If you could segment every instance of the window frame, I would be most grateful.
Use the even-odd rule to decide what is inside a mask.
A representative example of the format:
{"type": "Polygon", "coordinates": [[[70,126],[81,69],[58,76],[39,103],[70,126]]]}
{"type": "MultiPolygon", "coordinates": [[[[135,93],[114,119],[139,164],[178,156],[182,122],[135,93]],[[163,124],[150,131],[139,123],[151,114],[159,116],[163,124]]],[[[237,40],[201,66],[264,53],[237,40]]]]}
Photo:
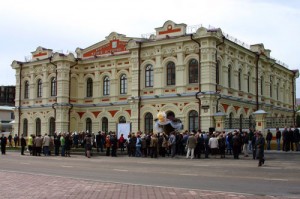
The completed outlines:
{"type": "Polygon", "coordinates": [[[103,95],[106,96],[110,95],[110,78],[107,76],[106,75],[103,79],[103,95]]]}
{"type": "Polygon", "coordinates": [[[50,93],[52,97],[57,95],[57,91],[56,87],[57,89],[57,84],[56,77],[52,77],[51,80],[51,92],[50,93]]]}
{"type": "Polygon", "coordinates": [[[126,74],[122,74],[120,77],[120,94],[127,94],[127,78],[126,74]]]}
{"type": "Polygon", "coordinates": [[[40,79],[38,79],[37,84],[37,98],[42,98],[42,80],[40,79]]]}
{"type": "Polygon", "coordinates": [[[89,97],[87,98],[93,97],[93,82],[92,78],[88,78],[86,81],[86,97],[89,97]]]}
{"type": "Polygon", "coordinates": [[[198,83],[198,65],[199,67],[198,62],[196,59],[191,59],[189,62],[189,69],[188,67],[189,75],[189,82],[190,84],[194,83],[198,83]]]}
{"type": "Polygon", "coordinates": [[[153,87],[154,81],[153,77],[154,77],[153,69],[153,65],[149,64],[145,67],[145,87],[153,87]]]}
{"type": "Polygon", "coordinates": [[[176,72],[175,63],[171,61],[167,63],[167,72],[166,70],[167,74],[166,72],[167,79],[166,77],[167,81],[167,86],[172,86],[176,85],[176,72]]]}

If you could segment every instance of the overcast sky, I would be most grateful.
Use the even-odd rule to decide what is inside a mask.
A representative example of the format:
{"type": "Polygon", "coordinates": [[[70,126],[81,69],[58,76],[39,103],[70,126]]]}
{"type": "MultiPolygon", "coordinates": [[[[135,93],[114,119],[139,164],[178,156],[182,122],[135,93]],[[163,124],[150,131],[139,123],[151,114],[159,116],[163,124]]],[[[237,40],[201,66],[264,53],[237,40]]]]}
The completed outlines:
{"type": "MultiPolygon", "coordinates": [[[[103,40],[113,31],[132,37],[141,37],[141,35],[154,32],[156,27],[161,27],[165,21],[171,20],[177,23],[184,23],[190,26],[201,24],[205,27],[214,26],[248,44],[263,43],[266,49],[271,49],[271,56],[287,64],[290,69],[300,69],[300,1],[294,0],[194,0],[187,1],[179,0],[154,0],[150,1],[138,0],[116,0],[112,1],[88,0],[52,0],[48,1],[34,0],[10,0],[8,1],[0,1],[0,85],[15,85],[15,72],[11,67],[12,60],[24,61],[26,56],[30,56],[32,52],[39,46],[51,49],[55,51],[74,52],[77,47],[84,48],[103,40]]],[[[297,97],[300,98],[300,79],[297,79],[297,97]]]]}

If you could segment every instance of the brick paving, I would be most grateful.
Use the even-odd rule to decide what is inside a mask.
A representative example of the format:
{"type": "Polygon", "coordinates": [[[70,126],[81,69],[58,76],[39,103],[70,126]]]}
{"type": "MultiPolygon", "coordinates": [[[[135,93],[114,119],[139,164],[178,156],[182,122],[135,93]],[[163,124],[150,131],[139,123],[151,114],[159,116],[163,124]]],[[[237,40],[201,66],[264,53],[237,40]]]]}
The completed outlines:
{"type": "Polygon", "coordinates": [[[90,199],[166,199],[189,199],[193,198],[218,199],[225,199],[229,198],[234,199],[270,199],[289,198],[287,197],[261,196],[245,194],[213,191],[178,188],[139,185],[115,183],[109,183],[97,181],[78,179],[37,174],[20,173],[0,171],[0,199],[49,199],[47,198],[55,199],[59,198],[60,199],[81,199],[85,198],[90,199]]]}

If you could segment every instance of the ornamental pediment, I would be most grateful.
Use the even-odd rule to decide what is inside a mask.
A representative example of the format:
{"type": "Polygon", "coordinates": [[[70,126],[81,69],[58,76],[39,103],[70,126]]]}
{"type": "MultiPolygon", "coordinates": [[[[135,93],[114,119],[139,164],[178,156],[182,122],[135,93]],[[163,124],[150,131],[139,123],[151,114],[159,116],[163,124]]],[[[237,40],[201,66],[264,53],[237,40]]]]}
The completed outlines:
{"type": "Polygon", "coordinates": [[[48,58],[52,56],[53,50],[51,49],[47,49],[40,46],[39,45],[35,51],[31,52],[32,56],[32,61],[40,60],[48,58]]]}
{"type": "Polygon", "coordinates": [[[104,38],[106,39],[89,47],[84,49],[77,48],[76,51],[78,57],[81,58],[88,58],[100,56],[105,55],[119,54],[120,53],[128,52],[126,46],[128,42],[131,38],[124,36],[126,35],[115,33],[117,32],[112,32],[106,37],[104,38]]]}
{"type": "Polygon", "coordinates": [[[155,29],[156,31],[156,39],[161,39],[176,36],[181,36],[186,34],[186,29],[187,25],[182,23],[183,24],[177,24],[170,20],[169,20],[165,22],[163,26],[155,29]]]}

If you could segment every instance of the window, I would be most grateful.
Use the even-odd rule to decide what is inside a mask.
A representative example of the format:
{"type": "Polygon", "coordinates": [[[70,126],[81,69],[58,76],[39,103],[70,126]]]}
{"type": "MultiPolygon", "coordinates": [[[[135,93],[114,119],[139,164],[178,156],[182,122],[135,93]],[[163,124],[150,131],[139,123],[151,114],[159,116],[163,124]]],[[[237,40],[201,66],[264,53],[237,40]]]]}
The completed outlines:
{"type": "Polygon", "coordinates": [[[103,95],[109,95],[110,93],[110,80],[108,76],[106,76],[104,77],[103,86],[103,95]]]}
{"type": "Polygon", "coordinates": [[[242,82],[242,69],[239,69],[238,74],[238,88],[240,92],[242,89],[241,80],[242,82]]]}
{"type": "Polygon", "coordinates": [[[11,112],[11,119],[14,120],[15,118],[14,112],[11,112]]]}
{"type": "Polygon", "coordinates": [[[149,64],[149,65],[146,66],[145,73],[145,87],[153,87],[153,66],[149,64]]]}
{"type": "Polygon", "coordinates": [[[37,118],[36,121],[36,135],[41,135],[41,122],[40,118],[37,118]]]}
{"type": "Polygon", "coordinates": [[[220,63],[221,62],[217,61],[216,66],[216,84],[220,84],[220,63]]]}
{"type": "Polygon", "coordinates": [[[28,121],[29,120],[25,119],[23,121],[23,136],[26,137],[28,136],[28,121]]]}
{"type": "Polygon", "coordinates": [[[197,131],[199,126],[197,125],[199,125],[198,122],[198,114],[197,112],[193,110],[194,111],[190,111],[189,113],[189,117],[188,115],[189,119],[189,130],[190,132],[194,130],[195,130],[197,131]]]}
{"type": "Polygon", "coordinates": [[[29,82],[27,81],[25,82],[24,91],[24,99],[28,99],[29,97],[29,82]]]}
{"type": "Polygon", "coordinates": [[[231,65],[229,65],[228,68],[228,88],[231,88],[231,65]]]}
{"type": "Polygon", "coordinates": [[[103,117],[102,120],[102,131],[106,132],[107,134],[108,132],[108,119],[105,117],[103,117]]]}
{"type": "Polygon", "coordinates": [[[153,131],[153,115],[150,113],[146,113],[144,120],[145,127],[144,131],[145,133],[149,133],[153,131]]]}
{"type": "Polygon", "coordinates": [[[37,97],[40,98],[42,97],[42,81],[40,78],[37,82],[37,97]]]}
{"type": "Polygon", "coordinates": [[[250,93],[250,81],[251,75],[249,71],[247,79],[247,92],[250,93]]]}
{"type": "Polygon", "coordinates": [[[49,135],[53,136],[55,131],[55,118],[51,117],[53,118],[50,118],[49,127],[49,135]]]}
{"type": "Polygon", "coordinates": [[[93,95],[93,80],[90,78],[88,78],[87,81],[86,93],[86,97],[92,97],[93,95]]]}
{"type": "Polygon", "coordinates": [[[276,95],[277,99],[278,101],[279,99],[279,83],[277,83],[276,92],[277,97],[276,95]]]}
{"type": "Polygon", "coordinates": [[[174,62],[169,62],[167,65],[167,85],[175,85],[175,66],[174,62]]]}
{"type": "Polygon", "coordinates": [[[120,79],[120,94],[126,94],[127,92],[127,78],[125,74],[123,74],[120,79]]]}
{"type": "Polygon", "coordinates": [[[198,83],[198,61],[194,59],[192,59],[191,61],[190,59],[189,66],[189,83],[198,83]]]}
{"type": "Polygon", "coordinates": [[[263,95],[263,92],[264,88],[263,90],[264,86],[264,79],[262,75],[261,78],[261,95],[263,95]]]}
{"type": "Polygon", "coordinates": [[[272,76],[270,76],[270,96],[271,98],[273,93],[272,92],[272,76]]]}
{"type": "Polygon", "coordinates": [[[54,77],[52,77],[51,80],[51,96],[56,96],[56,89],[57,85],[56,82],[56,78],[54,77]]]}
{"type": "Polygon", "coordinates": [[[92,120],[89,118],[87,118],[86,121],[86,131],[89,131],[87,132],[92,133],[92,120]]]}
{"type": "Polygon", "coordinates": [[[122,115],[119,119],[119,123],[126,123],[126,118],[123,116],[122,115]]]}

